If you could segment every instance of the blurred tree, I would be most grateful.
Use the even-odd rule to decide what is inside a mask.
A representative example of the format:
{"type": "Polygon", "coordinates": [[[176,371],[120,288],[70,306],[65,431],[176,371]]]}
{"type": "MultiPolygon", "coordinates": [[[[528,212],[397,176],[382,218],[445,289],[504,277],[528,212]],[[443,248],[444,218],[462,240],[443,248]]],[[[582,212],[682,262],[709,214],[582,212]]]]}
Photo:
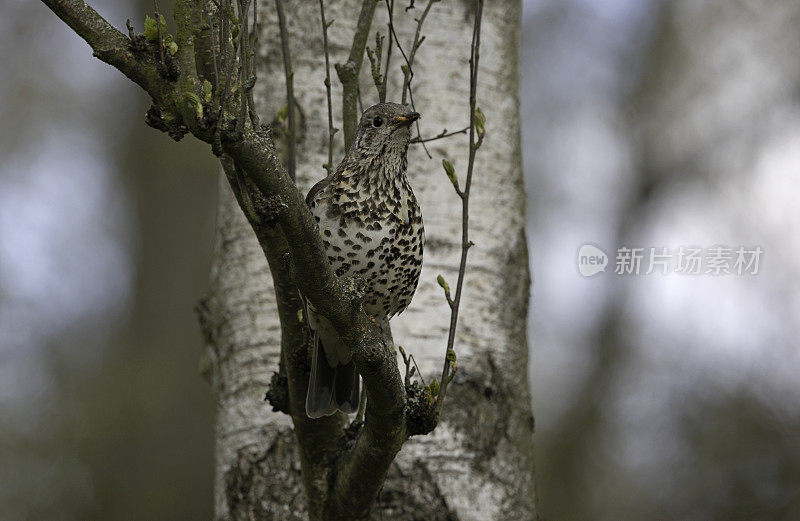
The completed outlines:
{"type": "MultiPolygon", "coordinates": [[[[207,289],[207,273],[210,266],[218,163],[197,142],[170,143],[141,124],[148,105],[138,91],[116,72],[90,58],[82,41],[63,38],[63,24],[37,3],[11,2],[1,23],[2,57],[7,69],[0,80],[2,98],[16,102],[2,103],[0,190],[3,197],[0,267],[0,352],[0,516],[3,520],[52,519],[155,520],[200,519],[212,517],[213,451],[212,403],[198,370],[200,336],[192,306],[207,289]],[[11,255],[21,258],[22,272],[12,272],[11,255]],[[43,251],[37,248],[39,241],[51,247],[43,251]],[[16,195],[14,208],[4,204],[16,195]],[[22,284],[29,294],[12,289],[22,284]]],[[[152,2],[98,2],[102,12],[146,12],[152,2]]]]}
{"type": "Polygon", "coordinates": [[[542,511],[548,518],[576,520],[729,519],[796,519],[800,508],[798,491],[797,408],[786,404],[797,402],[796,355],[797,303],[784,289],[796,280],[797,219],[792,210],[797,189],[798,77],[796,23],[800,16],[800,4],[792,0],[773,2],[767,10],[758,2],[684,2],[542,2],[529,23],[529,47],[541,49],[528,85],[538,123],[530,130],[537,153],[528,158],[538,192],[533,203],[537,274],[537,361],[548,369],[535,371],[538,408],[538,469],[542,511]],[[563,242],[571,249],[590,239],[614,249],[623,245],[654,246],[694,243],[760,244],[772,252],[768,270],[755,277],[601,277],[584,280],[554,252],[563,242]],[[793,193],[788,204],[780,194],[793,193]],[[563,355],[562,367],[552,360],[563,355]]]}

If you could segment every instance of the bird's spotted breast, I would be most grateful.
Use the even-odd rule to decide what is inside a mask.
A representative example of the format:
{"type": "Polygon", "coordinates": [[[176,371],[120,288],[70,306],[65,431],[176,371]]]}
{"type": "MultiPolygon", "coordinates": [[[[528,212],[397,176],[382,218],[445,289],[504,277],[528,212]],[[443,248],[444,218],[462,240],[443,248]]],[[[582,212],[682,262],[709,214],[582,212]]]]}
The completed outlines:
{"type": "Polygon", "coordinates": [[[396,176],[394,182],[376,186],[373,190],[358,191],[356,187],[372,183],[346,182],[332,182],[309,202],[313,214],[319,225],[330,263],[339,277],[359,277],[367,282],[367,290],[363,303],[366,311],[377,318],[390,317],[403,311],[409,304],[415,292],[421,270],[424,234],[421,212],[410,186],[404,176],[396,176]]]}

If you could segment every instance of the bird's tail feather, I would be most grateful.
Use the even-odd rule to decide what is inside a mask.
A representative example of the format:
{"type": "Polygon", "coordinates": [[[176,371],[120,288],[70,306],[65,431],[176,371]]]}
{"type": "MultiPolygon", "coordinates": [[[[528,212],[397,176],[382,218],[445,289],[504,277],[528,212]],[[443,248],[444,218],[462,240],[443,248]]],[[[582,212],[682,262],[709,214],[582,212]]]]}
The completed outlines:
{"type": "Polygon", "coordinates": [[[338,410],[347,413],[356,411],[359,403],[359,375],[352,360],[345,364],[337,364],[334,368],[330,365],[324,351],[322,340],[317,332],[314,332],[314,347],[312,359],[312,367],[306,401],[306,413],[311,418],[317,418],[333,414],[338,410]]]}
{"type": "Polygon", "coordinates": [[[335,368],[334,387],[334,400],[338,409],[346,413],[350,413],[354,412],[358,409],[360,396],[359,381],[359,374],[356,369],[352,358],[348,363],[339,365],[335,368]]]}

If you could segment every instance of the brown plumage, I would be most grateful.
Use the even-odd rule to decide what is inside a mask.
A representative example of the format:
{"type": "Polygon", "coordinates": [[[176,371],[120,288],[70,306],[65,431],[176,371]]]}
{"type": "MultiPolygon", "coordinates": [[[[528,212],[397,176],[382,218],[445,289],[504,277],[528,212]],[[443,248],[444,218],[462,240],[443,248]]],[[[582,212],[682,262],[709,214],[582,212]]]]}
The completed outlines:
{"type": "MultiPolygon", "coordinates": [[[[416,289],[421,269],[424,234],[421,212],[406,176],[410,126],[420,115],[398,104],[384,103],[369,108],[363,114],[353,144],[338,168],[309,191],[306,201],[319,227],[331,265],[340,278],[358,277],[366,281],[366,291],[363,301],[364,308],[379,324],[402,312],[409,304],[416,289]]],[[[357,408],[359,396],[359,378],[348,350],[329,323],[309,306],[309,322],[314,334],[314,350],[311,376],[306,404],[307,414],[313,418],[331,414],[337,411],[352,412],[357,408]]]]}

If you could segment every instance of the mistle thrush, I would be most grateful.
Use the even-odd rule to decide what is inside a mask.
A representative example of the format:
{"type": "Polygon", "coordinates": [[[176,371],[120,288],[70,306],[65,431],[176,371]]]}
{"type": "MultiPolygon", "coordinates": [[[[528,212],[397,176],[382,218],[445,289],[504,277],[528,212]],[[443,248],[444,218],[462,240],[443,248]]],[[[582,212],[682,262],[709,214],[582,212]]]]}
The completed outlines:
{"type": "MultiPolygon", "coordinates": [[[[363,113],[354,142],[338,168],[309,191],[306,201],[319,227],[330,263],[339,278],[358,277],[367,283],[362,308],[379,324],[387,324],[390,318],[407,308],[416,289],[422,265],[424,233],[421,211],[407,178],[407,151],[410,140],[410,125],[421,116],[394,102],[371,106],[363,113]]],[[[348,413],[356,410],[359,402],[359,377],[349,351],[328,321],[309,307],[308,315],[314,338],[312,369],[306,403],[308,417],[316,418],[332,414],[338,410],[348,413]]]]}

